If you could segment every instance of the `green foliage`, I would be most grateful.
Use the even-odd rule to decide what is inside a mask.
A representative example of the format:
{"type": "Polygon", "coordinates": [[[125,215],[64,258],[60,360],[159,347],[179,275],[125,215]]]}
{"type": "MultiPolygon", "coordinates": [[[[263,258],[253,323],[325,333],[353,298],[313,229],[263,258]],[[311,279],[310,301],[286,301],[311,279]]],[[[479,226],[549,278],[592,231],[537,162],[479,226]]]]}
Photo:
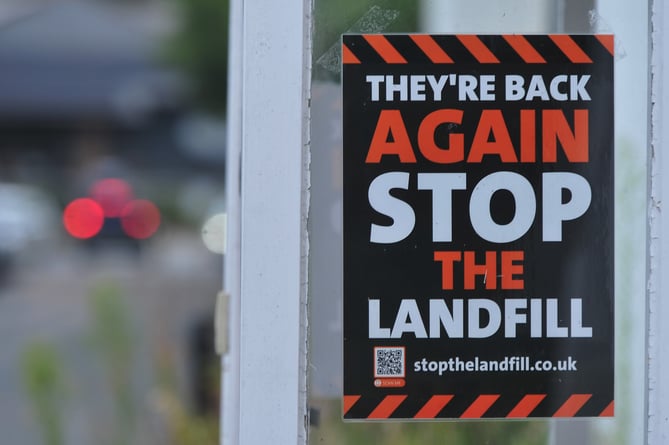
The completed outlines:
{"type": "Polygon", "coordinates": [[[61,405],[65,395],[63,384],[61,367],[56,352],[51,346],[41,343],[35,343],[25,349],[22,359],[22,372],[25,388],[30,399],[46,445],[62,445],[64,442],[62,429],[61,410],[61,405]]]}
{"type": "MultiPolygon", "coordinates": [[[[179,399],[176,392],[176,376],[174,372],[176,367],[169,349],[160,349],[156,355],[154,367],[157,380],[156,394],[157,406],[167,426],[171,445],[214,445],[218,444],[219,430],[218,403],[215,409],[199,414],[195,414],[186,409],[184,405],[179,399]]],[[[217,359],[216,364],[207,369],[206,376],[206,385],[212,392],[219,393],[220,365],[217,359]]]]}
{"type": "MultiPolygon", "coordinates": [[[[116,435],[112,439],[114,445],[128,445],[137,443],[135,433],[139,416],[132,384],[135,335],[128,311],[123,302],[123,292],[115,282],[101,282],[91,291],[90,306],[92,317],[92,333],[93,343],[103,360],[112,392],[115,396],[114,404],[117,415],[116,435]]],[[[170,354],[166,353],[161,356],[156,368],[156,388],[152,388],[158,396],[159,408],[166,421],[169,443],[173,445],[215,445],[218,441],[218,418],[216,413],[202,416],[194,415],[187,410],[177,396],[176,387],[176,377],[172,374],[175,367],[169,358],[170,354]]],[[[213,380],[210,385],[215,388],[217,381],[213,380]]],[[[221,375],[216,368],[215,376],[221,375]]]]}
{"type": "Polygon", "coordinates": [[[92,338],[94,346],[101,354],[115,401],[118,425],[116,432],[117,436],[114,440],[114,444],[121,445],[129,444],[136,425],[136,407],[133,399],[132,380],[133,335],[129,318],[122,301],[122,293],[120,289],[114,282],[98,284],[91,292],[90,299],[90,307],[92,314],[92,338]]]}
{"type": "Polygon", "coordinates": [[[193,444],[204,445],[216,445],[218,442],[218,417],[214,415],[204,416],[195,416],[187,412],[174,394],[173,389],[167,388],[163,388],[158,391],[160,408],[169,428],[168,434],[170,438],[170,444],[175,445],[189,445],[193,444]]]}
{"type": "Polygon", "coordinates": [[[323,408],[323,424],[311,430],[310,441],[313,445],[363,445],[379,443],[387,445],[545,445],[548,441],[548,427],[546,422],[540,421],[475,421],[441,422],[414,422],[410,423],[386,422],[371,423],[367,422],[343,422],[340,417],[340,406],[338,401],[330,401],[320,404],[323,408]]]}
{"type": "MultiPolygon", "coordinates": [[[[91,352],[101,359],[110,392],[113,396],[112,403],[116,415],[112,421],[112,432],[103,438],[102,444],[133,445],[140,443],[142,435],[139,426],[144,413],[140,412],[133,382],[136,335],[128,309],[124,303],[125,296],[116,281],[101,281],[92,288],[89,295],[89,307],[91,318],[90,342],[91,352]]],[[[21,367],[25,391],[30,400],[45,445],[65,445],[62,424],[63,413],[69,412],[64,405],[66,399],[65,382],[66,376],[56,350],[48,344],[36,343],[25,348],[22,356],[21,367]]],[[[210,412],[200,415],[191,413],[177,395],[174,363],[170,359],[170,348],[168,344],[156,368],[154,387],[144,388],[144,397],[150,394],[156,399],[157,409],[164,419],[166,445],[214,445],[218,443],[218,416],[216,412],[210,412]]],[[[206,375],[208,387],[217,394],[220,369],[217,362],[206,375]]]]}
{"type": "Polygon", "coordinates": [[[168,57],[185,71],[190,78],[193,86],[196,99],[204,108],[213,113],[220,115],[225,113],[227,90],[229,10],[229,0],[175,0],[182,21],[179,30],[170,43],[168,49],[168,57]]]}

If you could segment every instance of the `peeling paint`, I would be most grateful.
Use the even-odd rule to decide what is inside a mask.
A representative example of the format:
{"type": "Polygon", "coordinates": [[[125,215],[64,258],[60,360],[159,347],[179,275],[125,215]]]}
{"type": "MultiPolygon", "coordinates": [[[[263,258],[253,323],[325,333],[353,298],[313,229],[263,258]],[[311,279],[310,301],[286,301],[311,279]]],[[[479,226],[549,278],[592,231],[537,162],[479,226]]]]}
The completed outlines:
{"type": "Polygon", "coordinates": [[[665,173],[669,167],[669,158],[662,153],[669,140],[669,133],[663,124],[666,119],[665,104],[669,103],[669,95],[664,85],[669,80],[668,73],[664,66],[664,61],[669,54],[669,42],[665,31],[669,25],[669,11],[665,10],[662,2],[654,1],[652,5],[652,58],[650,67],[651,81],[651,149],[649,155],[650,171],[648,221],[649,240],[648,251],[648,286],[647,389],[647,444],[652,445],[666,444],[669,437],[669,420],[666,415],[669,410],[669,386],[666,377],[669,366],[669,346],[666,320],[669,316],[669,307],[666,296],[665,270],[666,266],[662,264],[669,258],[669,225],[662,218],[663,194],[669,191],[669,178],[665,173]]]}

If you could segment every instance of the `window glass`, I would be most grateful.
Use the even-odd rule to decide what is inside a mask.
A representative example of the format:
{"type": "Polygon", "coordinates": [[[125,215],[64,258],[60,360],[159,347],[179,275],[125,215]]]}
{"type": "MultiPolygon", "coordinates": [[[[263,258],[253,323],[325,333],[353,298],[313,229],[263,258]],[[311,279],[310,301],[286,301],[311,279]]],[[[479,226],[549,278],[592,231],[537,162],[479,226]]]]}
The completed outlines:
{"type": "Polygon", "coordinates": [[[510,0],[491,2],[482,0],[364,1],[331,2],[315,0],[311,116],[311,199],[309,219],[310,249],[309,272],[310,338],[309,369],[311,424],[309,437],[312,444],[414,443],[507,444],[633,444],[643,442],[644,431],[645,245],[645,224],[648,93],[648,4],[621,1],[542,1],[510,0]],[[512,33],[542,34],[549,33],[615,33],[615,266],[616,312],[615,419],[568,420],[486,421],[410,423],[386,422],[342,422],[342,216],[342,101],[340,85],[340,37],[342,33],[388,33],[392,32],[463,33],[483,34],[512,33]]]}

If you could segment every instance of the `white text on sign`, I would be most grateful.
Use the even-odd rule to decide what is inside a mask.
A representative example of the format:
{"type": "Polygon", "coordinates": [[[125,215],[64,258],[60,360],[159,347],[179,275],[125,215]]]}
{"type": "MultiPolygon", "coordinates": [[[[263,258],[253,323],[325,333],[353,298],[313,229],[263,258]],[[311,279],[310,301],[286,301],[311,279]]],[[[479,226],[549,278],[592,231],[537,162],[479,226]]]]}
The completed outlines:
{"type": "MultiPolygon", "coordinates": [[[[366,75],[366,81],[370,87],[370,97],[373,102],[383,101],[388,102],[397,101],[401,102],[444,101],[497,101],[496,82],[496,75],[480,75],[460,74],[428,75],[416,74],[414,75],[366,75]]],[[[504,75],[505,101],[551,101],[591,101],[586,87],[591,75],[558,74],[547,78],[538,74],[526,77],[516,74],[504,75]]]]}

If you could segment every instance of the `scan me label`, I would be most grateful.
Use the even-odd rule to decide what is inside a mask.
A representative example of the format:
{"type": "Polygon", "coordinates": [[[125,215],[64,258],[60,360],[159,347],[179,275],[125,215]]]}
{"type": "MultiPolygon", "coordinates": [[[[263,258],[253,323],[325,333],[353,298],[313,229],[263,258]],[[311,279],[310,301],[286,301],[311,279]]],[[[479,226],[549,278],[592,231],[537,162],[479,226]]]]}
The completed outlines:
{"type": "Polygon", "coordinates": [[[613,35],[344,35],[343,36],[344,246],[344,383],[343,414],[345,419],[394,419],[613,416],[614,287],[613,264],[613,35]]]}

